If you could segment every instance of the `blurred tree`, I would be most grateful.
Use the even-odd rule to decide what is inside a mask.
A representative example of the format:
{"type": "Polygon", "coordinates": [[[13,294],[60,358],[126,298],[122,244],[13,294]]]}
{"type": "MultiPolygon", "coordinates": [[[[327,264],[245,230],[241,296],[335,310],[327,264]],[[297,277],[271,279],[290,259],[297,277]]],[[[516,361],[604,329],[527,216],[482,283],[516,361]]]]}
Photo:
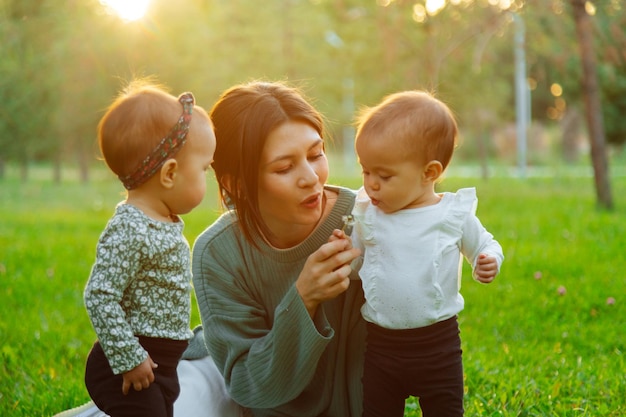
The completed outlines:
{"type": "Polygon", "coordinates": [[[57,102],[52,112],[54,129],[58,139],[58,153],[53,156],[58,166],[67,161],[78,167],[79,179],[83,182],[89,181],[89,169],[97,156],[95,142],[97,122],[115,91],[113,84],[115,75],[120,61],[119,56],[124,50],[121,46],[130,42],[130,36],[112,25],[117,22],[102,12],[103,8],[98,1],[67,0],[59,5],[54,35],[57,41],[52,45],[57,64],[52,67],[55,75],[57,102]],[[63,9],[71,7],[71,14],[62,13],[63,9]]]}
{"type": "MultiPolygon", "coordinates": [[[[582,111],[582,103],[583,99],[581,86],[582,68],[579,55],[573,52],[579,48],[574,19],[566,17],[566,3],[561,0],[554,0],[546,4],[545,0],[528,0],[523,10],[527,27],[529,76],[533,84],[533,120],[547,122],[562,118],[571,106],[575,112],[582,111]],[[556,98],[550,88],[557,83],[562,89],[562,96],[556,98]]],[[[596,13],[591,18],[595,54],[597,58],[597,73],[603,105],[602,110],[608,143],[620,146],[626,142],[626,120],[619,109],[626,109],[626,33],[623,28],[626,27],[626,8],[621,0],[605,0],[594,2],[587,2],[596,13]]]]}
{"type": "Polygon", "coordinates": [[[432,8],[432,2],[414,1],[379,1],[379,21],[386,40],[384,46],[385,65],[389,71],[385,94],[398,89],[419,88],[433,91],[453,108],[460,122],[463,144],[458,153],[458,158],[479,158],[483,163],[483,170],[494,146],[492,133],[497,127],[515,119],[514,94],[514,75],[512,11],[518,10],[513,1],[507,8],[493,2],[477,1],[461,1],[442,3],[440,8],[432,8]]]}
{"type": "Polygon", "coordinates": [[[605,137],[601,103],[596,66],[596,59],[593,44],[593,31],[592,22],[587,10],[588,5],[585,0],[570,0],[573,11],[580,48],[581,62],[583,75],[582,82],[582,89],[584,97],[587,122],[590,138],[592,159],[598,205],[608,209],[613,209],[613,204],[608,173],[608,164],[605,146],[605,137]]]}
{"type": "Polygon", "coordinates": [[[594,21],[595,45],[601,45],[598,49],[598,76],[602,90],[604,124],[607,142],[622,147],[626,142],[626,99],[626,30],[626,5],[617,0],[613,0],[605,4],[599,1],[594,21]]]}
{"type": "MultiPolygon", "coordinates": [[[[341,149],[350,149],[353,137],[349,127],[359,106],[372,105],[394,90],[421,88],[434,91],[454,109],[460,121],[465,142],[458,157],[485,160],[495,153],[494,132],[503,131],[515,121],[514,69],[512,12],[522,17],[526,27],[526,52],[534,122],[555,126],[569,108],[576,109],[583,101],[579,81],[581,75],[574,21],[567,16],[566,0],[449,0],[439,3],[427,0],[276,0],[264,3],[257,0],[187,0],[183,2],[153,0],[145,18],[130,23],[106,12],[99,0],[0,0],[0,111],[0,173],[3,160],[20,161],[25,168],[30,160],[52,161],[59,167],[66,162],[81,167],[81,179],[88,180],[88,169],[97,156],[95,137],[97,122],[115,94],[133,77],[154,75],[175,94],[188,90],[193,91],[200,105],[208,109],[222,91],[233,84],[253,79],[285,80],[301,86],[327,118],[330,129],[341,149]],[[561,86],[562,95],[554,96],[553,85],[561,86]]],[[[607,140],[611,143],[623,143],[626,122],[620,109],[625,108],[626,71],[624,67],[626,8],[617,0],[598,1],[594,25],[607,140]]],[[[506,141],[514,142],[514,135],[504,136],[506,141]]]]}
{"type": "MultiPolygon", "coordinates": [[[[22,180],[27,180],[29,172],[28,168],[30,160],[45,159],[57,146],[50,128],[50,109],[54,104],[54,86],[47,72],[51,65],[53,57],[46,52],[51,41],[46,35],[51,28],[51,21],[46,13],[47,7],[42,0],[5,1],[0,4],[0,36],[3,40],[0,47],[0,101],[2,108],[0,115],[0,166],[4,166],[4,161],[14,161],[19,163],[22,180]]],[[[0,176],[5,172],[0,168],[0,176]]]]}

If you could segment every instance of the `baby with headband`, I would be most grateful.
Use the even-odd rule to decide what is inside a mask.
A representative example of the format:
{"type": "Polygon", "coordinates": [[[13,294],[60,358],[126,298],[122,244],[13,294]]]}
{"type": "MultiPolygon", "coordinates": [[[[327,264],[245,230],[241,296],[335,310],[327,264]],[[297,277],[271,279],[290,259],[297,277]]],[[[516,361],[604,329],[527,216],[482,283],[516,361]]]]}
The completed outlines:
{"type": "Polygon", "coordinates": [[[127,191],[126,199],[118,204],[98,242],[96,257],[84,294],[84,302],[98,339],[89,353],[86,366],[85,381],[89,394],[98,407],[112,417],[127,416],[173,417],[173,404],[179,393],[179,388],[176,366],[192,335],[190,328],[190,304],[191,278],[189,245],[182,233],[184,224],[180,216],[191,211],[202,201],[206,190],[206,175],[211,166],[216,145],[212,124],[205,110],[196,106],[192,93],[185,93],[177,98],[165,92],[163,88],[136,80],[113,102],[99,123],[98,142],[104,160],[112,172],[117,175],[127,191]]]}

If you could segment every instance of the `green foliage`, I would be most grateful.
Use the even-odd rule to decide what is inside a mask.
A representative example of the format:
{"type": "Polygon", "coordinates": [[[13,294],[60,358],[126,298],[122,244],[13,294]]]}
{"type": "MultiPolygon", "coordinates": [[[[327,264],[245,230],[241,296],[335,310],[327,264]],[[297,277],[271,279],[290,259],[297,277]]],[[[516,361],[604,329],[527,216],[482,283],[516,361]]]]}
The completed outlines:
{"type": "MultiPolygon", "coordinates": [[[[526,27],[528,63],[528,75],[535,87],[532,92],[532,120],[543,121],[562,117],[568,108],[583,108],[582,83],[582,71],[579,54],[579,46],[571,12],[569,1],[552,1],[549,8],[544,0],[529,0],[522,11],[526,27]],[[550,90],[551,84],[558,84],[564,89],[561,97],[555,97],[550,90]],[[563,99],[564,106],[556,103],[558,99],[563,99]]],[[[622,3],[616,0],[594,1],[595,13],[592,18],[593,28],[593,40],[597,63],[598,81],[602,94],[602,108],[607,142],[622,146],[626,141],[626,121],[622,116],[625,110],[626,57],[623,53],[626,48],[626,35],[623,29],[626,22],[626,9],[622,3]]]]}
{"type": "MultiPolygon", "coordinates": [[[[220,93],[231,85],[252,79],[286,80],[303,85],[330,122],[330,129],[340,144],[351,139],[348,126],[359,106],[376,104],[384,95],[403,89],[421,88],[435,90],[454,109],[468,135],[484,135],[514,121],[513,56],[513,33],[511,12],[517,12],[525,21],[528,76],[533,82],[532,109],[535,120],[548,121],[547,110],[555,107],[555,98],[550,92],[551,83],[562,84],[567,107],[581,107],[580,72],[573,23],[564,0],[514,0],[507,11],[487,0],[450,1],[441,11],[418,18],[416,11],[426,2],[386,1],[275,0],[261,4],[256,0],[170,2],[153,0],[145,19],[128,23],[106,12],[99,0],[69,2],[58,0],[1,0],[0,5],[0,123],[0,160],[26,163],[34,160],[79,163],[86,168],[96,153],[94,142],[96,125],[105,108],[124,83],[134,77],[154,75],[176,94],[191,89],[202,106],[209,109],[220,93]]],[[[599,63],[609,67],[600,78],[606,93],[607,134],[610,140],[621,144],[624,118],[616,117],[622,107],[617,95],[610,95],[611,87],[623,84],[625,43],[623,31],[626,9],[616,0],[596,2],[596,28],[599,63]]]]}
{"type": "Polygon", "coordinates": [[[626,124],[624,121],[624,114],[626,114],[626,55],[624,58],[624,64],[621,68],[607,65],[600,68],[600,75],[604,81],[603,86],[603,95],[605,100],[608,105],[604,109],[604,119],[606,136],[608,143],[621,144],[626,143],[626,124]]]}
{"type": "MultiPolygon", "coordinates": [[[[500,277],[488,286],[472,281],[466,264],[462,290],[467,306],[460,316],[466,380],[465,408],[467,416],[620,416],[626,414],[625,342],[622,323],[626,313],[626,281],[623,245],[626,227],[624,220],[626,201],[626,177],[614,178],[617,211],[609,212],[596,209],[591,177],[493,178],[486,180],[450,177],[441,184],[442,191],[476,185],[480,201],[478,211],[480,219],[502,244],[506,257],[500,277]]],[[[80,184],[75,175],[62,187],[49,182],[47,172],[36,170],[29,184],[18,183],[12,170],[0,189],[0,295],[0,416],[48,416],[89,400],[83,385],[83,368],[86,355],[95,337],[82,303],[82,292],[93,260],[96,241],[124,189],[109,175],[97,175],[90,186],[80,184]]],[[[215,185],[201,207],[185,217],[185,232],[190,243],[218,214],[215,185]]],[[[360,179],[342,172],[330,182],[358,188],[360,179]]],[[[405,416],[420,416],[415,398],[408,401],[405,416]]],[[[200,323],[194,307],[193,325],[200,323]]]]}

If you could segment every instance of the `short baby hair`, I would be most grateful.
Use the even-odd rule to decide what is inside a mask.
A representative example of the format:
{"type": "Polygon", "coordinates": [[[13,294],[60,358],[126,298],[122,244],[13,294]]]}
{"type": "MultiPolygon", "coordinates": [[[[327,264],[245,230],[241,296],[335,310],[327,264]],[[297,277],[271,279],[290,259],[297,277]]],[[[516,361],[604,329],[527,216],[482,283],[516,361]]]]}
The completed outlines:
{"type": "Polygon", "coordinates": [[[362,111],[357,121],[356,142],[362,142],[382,140],[394,142],[389,146],[402,146],[408,157],[414,157],[424,164],[434,160],[441,162],[444,170],[450,162],[454,149],[457,143],[458,129],[455,118],[448,106],[428,92],[415,90],[410,90],[396,93],[386,96],[380,104],[362,111]]]}
{"type": "Polygon", "coordinates": [[[170,131],[177,121],[181,113],[181,105],[176,97],[166,92],[164,87],[145,80],[135,80],[124,89],[109,107],[98,125],[98,144],[103,158],[110,170],[121,178],[131,174],[170,131]]]}

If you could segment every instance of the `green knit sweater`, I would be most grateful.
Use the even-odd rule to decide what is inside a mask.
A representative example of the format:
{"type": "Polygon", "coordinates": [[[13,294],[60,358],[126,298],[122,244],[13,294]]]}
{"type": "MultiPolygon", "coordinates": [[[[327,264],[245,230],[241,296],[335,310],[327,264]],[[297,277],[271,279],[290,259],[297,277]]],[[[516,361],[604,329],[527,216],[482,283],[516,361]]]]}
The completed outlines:
{"type": "Polygon", "coordinates": [[[251,409],[255,416],[289,416],[296,417],[319,416],[354,417],[362,415],[362,389],[361,382],[365,327],[359,311],[364,301],[360,280],[352,280],[349,289],[334,300],[323,303],[312,321],[294,285],[308,256],[326,242],[334,229],[342,226],[342,215],[351,214],[355,196],[353,191],[339,187],[327,187],[338,193],[338,199],[325,222],[319,225],[312,235],[296,247],[277,251],[261,241],[259,250],[246,242],[238,227],[236,216],[231,212],[226,213],[200,235],[194,245],[192,266],[194,285],[202,320],[206,345],[222,374],[233,399],[240,404],[251,409]]]}

